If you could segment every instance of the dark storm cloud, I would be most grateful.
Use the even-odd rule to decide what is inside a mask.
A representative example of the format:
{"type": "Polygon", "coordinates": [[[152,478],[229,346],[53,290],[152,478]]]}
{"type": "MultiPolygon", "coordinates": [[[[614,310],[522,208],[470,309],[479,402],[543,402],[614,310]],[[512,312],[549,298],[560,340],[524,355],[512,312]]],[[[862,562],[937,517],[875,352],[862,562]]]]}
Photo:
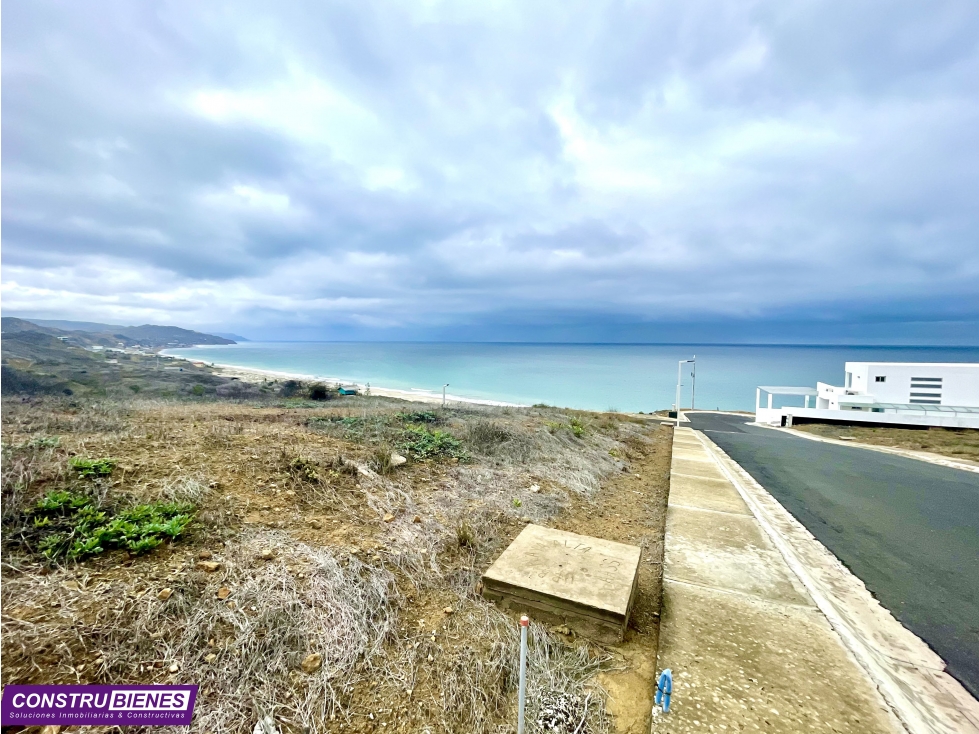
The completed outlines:
{"type": "Polygon", "coordinates": [[[633,326],[678,319],[979,321],[979,11],[971,2],[737,3],[715,0],[686,3],[471,4],[106,2],[98,4],[8,1],[3,22],[3,304],[6,312],[124,322],[169,321],[278,334],[384,333],[418,336],[553,328],[600,335],[603,323],[626,335],[633,326]]]}

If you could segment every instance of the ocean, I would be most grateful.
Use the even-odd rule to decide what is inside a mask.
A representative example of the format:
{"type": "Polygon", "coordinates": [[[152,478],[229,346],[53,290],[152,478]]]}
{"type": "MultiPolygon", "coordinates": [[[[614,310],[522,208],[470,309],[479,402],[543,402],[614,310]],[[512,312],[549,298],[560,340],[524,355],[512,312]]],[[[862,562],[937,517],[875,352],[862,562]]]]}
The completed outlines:
{"type": "MultiPolygon", "coordinates": [[[[696,358],[696,408],[753,411],[756,385],[798,385],[815,387],[817,380],[842,386],[845,361],[979,362],[979,347],[902,347],[727,345],[670,345],[364,342],[249,342],[231,345],[168,350],[175,355],[239,367],[293,373],[346,382],[440,394],[445,382],[450,398],[502,401],[523,404],[537,403],[591,410],[652,411],[671,407],[675,401],[678,360],[696,358]]],[[[688,363],[683,370],[682,407],[690,407],[693,381],[688,363]]]]}

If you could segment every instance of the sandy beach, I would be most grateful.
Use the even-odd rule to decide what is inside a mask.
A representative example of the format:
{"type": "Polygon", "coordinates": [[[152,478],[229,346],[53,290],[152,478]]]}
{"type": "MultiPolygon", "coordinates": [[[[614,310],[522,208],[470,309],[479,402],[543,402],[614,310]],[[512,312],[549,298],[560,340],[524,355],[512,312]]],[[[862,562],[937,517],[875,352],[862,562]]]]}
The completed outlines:
{"type": "MultiPolygon", "coordinates": [[[[216,372],[224,376],[237,378],[247,382],[258,383],[272,379],[278,380],[291,379],[313,382],[321,382],[329,385],[340,384],[347,386],[355,386],[361,393],[369,391],[371,395],[401,399],[408,401],[433,404],[442,404],[442,394],[419,389],[405,390],[383,387],[371,384],[363,384],[341,380],[332,377],[248,368],[218,363],[212,363],[216,372]]],[[[446,393],[446,402],[475,404],[502,407],[528,407],[522,404],[464,397],[446,393]]]]}

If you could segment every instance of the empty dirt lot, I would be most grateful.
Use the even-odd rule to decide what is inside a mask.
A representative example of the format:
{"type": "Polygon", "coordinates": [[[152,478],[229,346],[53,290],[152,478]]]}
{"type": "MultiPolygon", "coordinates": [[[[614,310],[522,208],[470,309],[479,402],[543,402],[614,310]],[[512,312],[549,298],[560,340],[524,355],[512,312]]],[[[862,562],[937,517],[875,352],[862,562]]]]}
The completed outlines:
{"type": "Polygon", "coordinates": [[[5,399],[3,407],[3,682],[195,683],[201,686],[194,729],[204,732],[250,732],[260,717],[271,716],[281,731],[508,731],[515,724],[517,621],[479,597],[479,576],[528,521],[641,546],[644,550],[637,604],[625,643],[605,647],[577,637],[573,628],[532,626],[529,703],[532,730],[589,731],[643,731],[648,711],[658,625],[663,529],[672,431],[641,418],[540,407],[523,409],[456,407],[443,410],[388,399],[364,397],[327,401],[107,400],[38,397],[5,399]],[[151,506],[193,517],[185,529],[124,546],[104,528],[151,506]]]}

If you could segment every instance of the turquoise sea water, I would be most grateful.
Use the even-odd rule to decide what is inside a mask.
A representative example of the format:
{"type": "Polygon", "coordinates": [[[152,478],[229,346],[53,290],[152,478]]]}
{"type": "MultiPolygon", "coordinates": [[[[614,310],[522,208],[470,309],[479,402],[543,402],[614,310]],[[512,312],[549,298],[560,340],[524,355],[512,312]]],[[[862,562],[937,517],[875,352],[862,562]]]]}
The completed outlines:
{"type": "MultiPolygon", "coordinates": [[[[842,385],[845,361],[979,362],[979,348],[897,347],[555,344],[338,342],[250,343],[171,350],[172,354],[228,365],[301,374],[403,390],[422,390],[438,393],[445,382],[450,396],[528,404],[539,403],[593,410],[650,411],[668,408],[674,403],[679,359],[697,358],[696,407],[753,411],[756,385],[814,385],[819,381],[842,385]]],[[[691,395],[690,365],[685,365],[682,405],[689,408],[691,395]]]]}

